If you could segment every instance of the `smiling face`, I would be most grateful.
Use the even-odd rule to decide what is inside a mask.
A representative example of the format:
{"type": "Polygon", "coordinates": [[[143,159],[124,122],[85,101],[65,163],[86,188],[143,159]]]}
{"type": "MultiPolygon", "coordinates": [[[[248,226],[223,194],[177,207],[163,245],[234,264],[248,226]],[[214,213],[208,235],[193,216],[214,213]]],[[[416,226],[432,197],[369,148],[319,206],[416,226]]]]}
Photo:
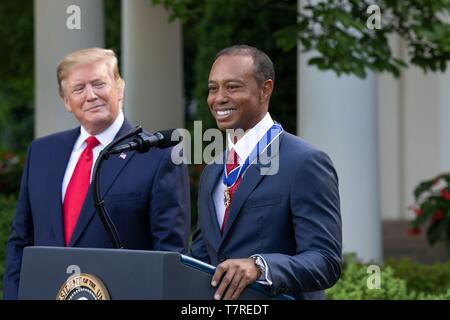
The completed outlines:
{"type": "Polygon", "coordinates": [[[242,129],[245,131],[252,128],[264,117],[268,110],[269,99],[273,89],[273,80],[267,80],[260,84],[256,80],[253,61],[252,57],[248,55],[222,55],[214,63],[210,72],[208,84],[208,95],[207,102],[211,112],[216,121],[218,128],[222,130],[231,129],[242,129]]]}
{"type": "Polygon", "coordinates": [[[94,62],[74,65],[69,71],[66,78],[62,81],[64,105],[68,111],[73,113],[76,118],[85,129],[92,135],[100,133],[106,129],[114,122],[120,111],[124,88],[122,84],[114,79],[113,72],[110,67],[104,60],[94,62]]]}

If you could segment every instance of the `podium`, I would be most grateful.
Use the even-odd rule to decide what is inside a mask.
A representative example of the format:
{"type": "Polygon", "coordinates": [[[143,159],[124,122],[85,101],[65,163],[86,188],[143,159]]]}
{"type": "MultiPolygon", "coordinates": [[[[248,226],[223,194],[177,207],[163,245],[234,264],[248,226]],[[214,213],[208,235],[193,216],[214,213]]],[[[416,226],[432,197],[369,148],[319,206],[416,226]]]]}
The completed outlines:
{"type": "MultiPolygon", "coordinates": [[[[96,298],[118,300],[143,300],[158,299],[181,300],[206,300],[213,299],[213,295],[216,289],[210,285],[214,267],[192,258],[175,252],[148,251],[117,249],[73,248],[49,247],[28,247],[24,249],[18,298],[30,300],[53,300],[57,299],[78,300],[87,300],[96,298]]],[[[245,289],[240,298],[246,300],[285,299],[293,299],[287,295],[271,296],[262,284],[254,283],[245,289]]]]}

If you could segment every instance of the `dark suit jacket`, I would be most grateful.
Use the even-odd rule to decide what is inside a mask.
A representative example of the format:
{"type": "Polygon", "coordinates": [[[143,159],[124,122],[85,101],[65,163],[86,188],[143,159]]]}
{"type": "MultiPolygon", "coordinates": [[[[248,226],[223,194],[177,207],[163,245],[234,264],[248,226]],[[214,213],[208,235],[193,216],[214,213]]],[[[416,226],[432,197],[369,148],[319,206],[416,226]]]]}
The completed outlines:
{"type": "MultiPolygon", "coordinates": [[[[267,262],[272,278],[271,294],[285,293],[300,299],[324,299],[323,289],[330,287],[338,280],[341,270],[341,218],[340,213],[337,175],[328,156],[294,135],[285,132],[279,136],[279,171],[273,175],[260,175],[260,169],[265,166],[260,163],[250,165],[234,195],[223,236],[221,236],[216,216],[212,194],[223,172],[223,165],[217,164],[208,165],[203,171],[200,181],[198,203],[198,229],[193,237],[192,254],[196,258],[215,265],[229,258],[244,258],[259,253],[267,262]]],[[[272,150],[272,161],[278,155],[272,150]]]]}
{"type": "MultiPolygon", "coordinates": [[[[136,249],[187,252],[190,224],[190,210],[189,179],[186,165],[174,165],[171,160],[171,149],[156,149],[140,154],[129,152],[124,160],[116,154],[104,162],[100,177],[100,187],[108,212],[116,226],[125,249],[136,249]]],[[[38,139],[32,142],[28,149],[26,164],[22,178],[19,198],[10,238],[7,244],[6,270],[4,277],[4,299],[15,299],[17,295],[23,250],[24,246],[64,246],[62,202],[61,188],[64,175],[74,144],[80,132],[80,127],[38,139]]],[[[91,191],[89,191],[70,242],[71,247],[111,248],[112,244],[94,209],[91,191]]],[[[133,127],[126,119],[117,136],[123,135],[133,127]]]]}

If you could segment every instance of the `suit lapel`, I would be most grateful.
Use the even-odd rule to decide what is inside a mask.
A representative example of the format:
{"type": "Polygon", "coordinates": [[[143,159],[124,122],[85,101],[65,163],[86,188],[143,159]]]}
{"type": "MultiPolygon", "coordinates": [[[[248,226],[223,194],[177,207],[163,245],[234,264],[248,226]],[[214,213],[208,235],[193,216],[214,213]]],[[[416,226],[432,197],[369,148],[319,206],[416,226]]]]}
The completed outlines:
{"type": "Polygon", "coordinates": [[[49,213],[51,217],[51,223],[55,237],[56,245],[61,246],[65,246],[64,237],[62,202],[62,184],[66,168],[72,152],[75,142],[79,135],[80,129],[76,128],[63,135],[61,138],[60,145],[56,146],[59,152],[55,152],[49,159],[48,167],[49,169],[46,182],[47,186],[46,188],[48,197],[47,201],[49,208],[49,213]]]}
{"type": "Polygon", "coordinates": [[[218,250],[221,240],[220,227],[217,218],[214,201],[214,191],[221,177],[223,169],[223,166],[219,164],[212,164],[205,178],[206,184],[206,192],[205,192],[207,199],[206,199],[208,210],[209,225],[213,227],[208,229],[202,232],[207,232],[211,233],[211,243],[215,250],[218,250]]]}
{"type": "MultiPolygon", "coordinates": [[[[106,160],[102,167],[99,179],[102,200],[106,196],[112,185],[120,173],[134,155],[134,152],[129,152],[124,159],[118,155],[113,155],[107,160],[106,160]]],[[[74,231],[70,241],[69,246],[74,246],[93,217],[95,216],[96,212],[93,202],[92,195],[92,185],[91,185],[82,208],[74,231]]],[[[129,131],[132,127],[130,123],[125,119],[124,123],[119,131],[116,135],[115,138],[119,137],[129,131]]]]}
{"type": "Polygon", "coordinates": [[[259,165],[250,165],[247,170],[241,182],[233,196],[230,209],[222,239],[223,240],[225,239],[232,225],[246,200],[264,176],[260,174],[259,165]]]}

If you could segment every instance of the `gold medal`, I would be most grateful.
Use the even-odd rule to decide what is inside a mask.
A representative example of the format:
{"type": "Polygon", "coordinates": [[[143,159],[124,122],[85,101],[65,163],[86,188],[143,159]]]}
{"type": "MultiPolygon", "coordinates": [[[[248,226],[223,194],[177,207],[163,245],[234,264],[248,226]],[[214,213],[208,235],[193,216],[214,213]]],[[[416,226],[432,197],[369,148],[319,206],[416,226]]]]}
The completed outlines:
{"type": "Polygon", "coordinates": [[[228,209],[229,208],[231,203],[231,199],[229,191],[229,188],[227,187],[225,187],[224,194],[224,204],[226,209],[228,209]]]}

